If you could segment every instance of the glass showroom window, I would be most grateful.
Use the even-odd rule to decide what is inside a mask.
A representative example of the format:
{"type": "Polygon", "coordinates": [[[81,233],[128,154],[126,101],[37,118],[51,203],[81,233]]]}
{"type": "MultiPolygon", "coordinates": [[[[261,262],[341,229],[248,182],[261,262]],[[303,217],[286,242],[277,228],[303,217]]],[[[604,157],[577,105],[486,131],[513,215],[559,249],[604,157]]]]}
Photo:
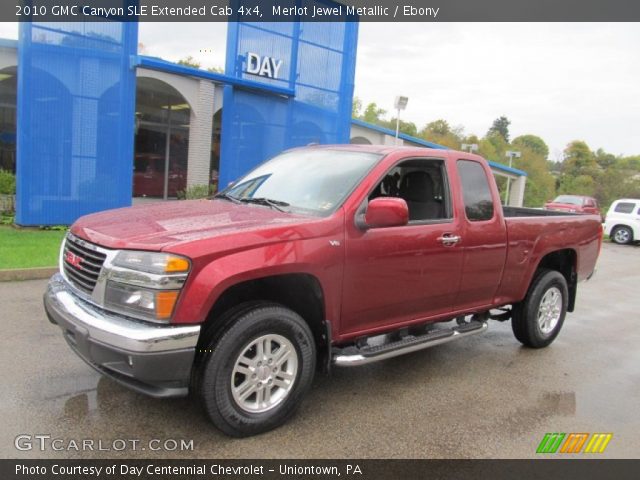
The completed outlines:
{"type": "Polygon", "coordinates": [[[16,114],[17,92],[17,82],[16,67],[8,67],[0,70],[0,170],[7,170],[13,173],[16,171],[16,114]]]}
{"type": "Polygon", "coordinates": [[[163,81],[153,78],[139,77],[137,81],[136,102],[136,130],[133,187],[133,196],[168,199],[177,197],[181,191],[186,190],[189,137],[190,106],[182,95],[175,89],[163,81]]]}

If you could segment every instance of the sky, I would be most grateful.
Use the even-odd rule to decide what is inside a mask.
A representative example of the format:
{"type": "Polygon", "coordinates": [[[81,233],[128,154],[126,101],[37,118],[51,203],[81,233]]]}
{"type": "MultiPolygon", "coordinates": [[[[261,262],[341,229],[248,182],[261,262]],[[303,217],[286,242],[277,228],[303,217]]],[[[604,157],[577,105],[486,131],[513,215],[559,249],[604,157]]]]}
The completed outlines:
{"type": "MultiPolygon", "coordinates": [[[[370,23],[362,22],[359,29],[355,95],[366,104],[375,102],[392,116],[395,95],[409,96],[409,103],[401,118],[415,123],[419,129],[435,119],[445,119],[453,126],[462,125],[465,133],[483,136],[496,118],[502,115],[509,117],[511,138],[524,134],[534,134],[543,138],[550,147],[550,159],[559,160],[566,145],[574,139],[584,140],[594,150],[600,148],[617,155],[640,154],[640,27],[633,23],[370,23]]],[[[175,61],[190,55],[200,61],[205,68],[224,65],[226,25],[222,23],[140,23],[139,40],[144,46],[143,53],[175,61]]],[[[17,24],[0,24],[0,37],[17,38],[17,24]]]]}

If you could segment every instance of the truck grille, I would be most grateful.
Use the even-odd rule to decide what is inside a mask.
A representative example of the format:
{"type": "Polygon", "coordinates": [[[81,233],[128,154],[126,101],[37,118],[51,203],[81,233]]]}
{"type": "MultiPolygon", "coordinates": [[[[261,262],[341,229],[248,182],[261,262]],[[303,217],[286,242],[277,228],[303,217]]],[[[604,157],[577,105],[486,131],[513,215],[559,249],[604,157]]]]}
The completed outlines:
{"type": "Polygon", "coordinates": [[[92,249],[89,243],[84,241],[80,241],[71,235],[68,235],[65,242],[62,265],[64,273],[69,281],[79,289],[89,294],[93,292],[99,276],[101,269],[106,257],[105,253],[92,249]]]}

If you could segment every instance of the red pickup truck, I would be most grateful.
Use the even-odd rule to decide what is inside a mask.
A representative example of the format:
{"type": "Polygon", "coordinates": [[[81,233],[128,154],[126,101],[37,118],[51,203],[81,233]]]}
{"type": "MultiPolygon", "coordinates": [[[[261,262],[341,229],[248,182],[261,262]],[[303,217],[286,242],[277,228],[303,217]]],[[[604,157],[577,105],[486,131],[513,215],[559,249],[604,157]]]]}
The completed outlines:
{"type": "Polygon", "coordinates": [[[561,211],[573,213],[594,214],[600,216],[603,222],[601,213],[596,199],[592,197],[575,195],[559,195],[553,200],[548,202],[543,206],[547,210],[561,211]]]}
{"type": "Polygon", "coordinates": [[[316,370],[362,365],[486,331],[488,320],[511,320],[515,337],[529,348],[547,347],[557,337],[567,312],[574,309],[577,283],[592,276],[603,238],[599,217],[502,206],[489,166],[480,156],[457,151],[353,145],[308,147],[288,151],[257,167],[212,199],[152,204],[103,212],[80,218],[71,228],[60,251],[60,273],[53,276],[43,299],[49,319],[60,327],[70,347],[95,370],[135,390],[157,397],[195,395],[215,425],[231,436],[246,436],[273,429],[291,416],[309,389],[316,370]]]}

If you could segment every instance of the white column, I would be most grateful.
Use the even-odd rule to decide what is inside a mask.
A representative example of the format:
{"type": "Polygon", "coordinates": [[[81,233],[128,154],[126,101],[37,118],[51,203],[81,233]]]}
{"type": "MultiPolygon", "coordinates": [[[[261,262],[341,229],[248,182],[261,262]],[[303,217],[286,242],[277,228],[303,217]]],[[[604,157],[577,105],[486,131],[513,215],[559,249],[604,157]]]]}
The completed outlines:
{"type": "Polygon", "coordinates": [[[508,203],[509,206],[519,207],[523,206],[526,181],[527,176],[520,176],[514,179],[512,177],[510,188],[508,203]]]}
{"type": "Polygon", "coordinates": [[[214,109],[214,96],[215,88],[214,84],[206,80],[199,80],[197,104],[191,111],[190,123],[187,180],[187,186],[200,185],[205,185],[209,183],[212,133],[212,128],[214,109]]]}

